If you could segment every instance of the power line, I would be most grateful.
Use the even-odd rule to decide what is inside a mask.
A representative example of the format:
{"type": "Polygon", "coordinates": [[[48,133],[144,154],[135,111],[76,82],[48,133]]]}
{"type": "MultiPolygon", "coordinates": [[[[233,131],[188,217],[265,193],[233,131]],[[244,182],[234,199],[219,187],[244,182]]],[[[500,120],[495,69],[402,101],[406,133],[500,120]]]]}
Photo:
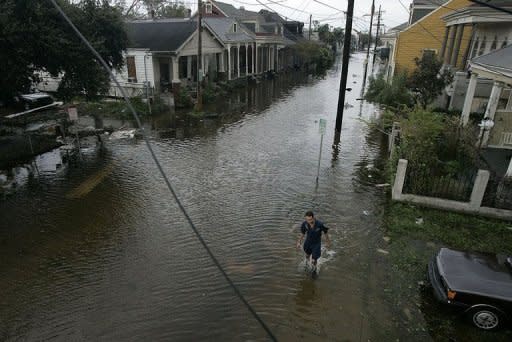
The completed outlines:
{"type": "MultiPolygon", "coordinates": [[[[422,25],[420,21],[418,21],[414,24],[417,24],[421,27],[431,36],[440,43],[442,43],[442,41],[440,40],[433,34],[422,25]]],[[[410,16],[410,10],[405,6],[401,0],[397,0],[406,11],[410,16]]]]}
{"type": "Polygon", "coordinates": [[[151,144],[138,115],[134,109],[124,90],[121,86],[105,61],[96,50],[82,34],[54,0],[50,1],[67,23],[98,60],[109,74],[111,78],[119,89],[139,128],[145,141],[147,147],[151,155],[169,190],[193,231],[200,242],[214,263],[235,293],[266,332],[269,338],[273,341],[278,341],[262,319],[247,301],[243,295],[225,271],[211,250],[193,222],[188,213],[179,199],[167,176],[154,152],[151,144]]]}

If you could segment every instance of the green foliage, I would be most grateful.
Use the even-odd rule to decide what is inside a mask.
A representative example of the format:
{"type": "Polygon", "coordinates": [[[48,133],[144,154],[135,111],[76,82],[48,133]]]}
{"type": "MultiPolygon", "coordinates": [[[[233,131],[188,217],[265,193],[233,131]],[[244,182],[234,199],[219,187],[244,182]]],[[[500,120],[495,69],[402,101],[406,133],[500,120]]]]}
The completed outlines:
{"type": "Polygon", "coordinates": [[[187,13],[187,9],[184,5],[174,1],[164,0],[132,0],[129,6],[126,6],[126,2],[118,4],[125,9],[125,16],[132,18],[144,17],[149,18],[170,18],[179,17],[183,18],[187,13]]]}
{"type": "MultiPolygon", "coordinates": [[[[31,85],[38,80],[37,71],[47,71],[52,75],[65,74],[59,89],[64,98],[81,94],[91,99],[106,91],[109,85],[108,77],[95,60],[91,53],[77,37],[49,1],[23,0],[8,0],[0,2],[0,52],[0,62],[4,71],[0,80],[0,100],[9,101],[15,93],[28,91],[31,85]]],[[[119,8],[108,5],[106,1],[83,0],[76,4],[65,1],[58,1],[64,11],[105,60],[110,67],[118,69],[123,65],[122,51],[127,47],[127,36],[124,30],[123,20],[119,8]]]]}
{"type": "Polygon", "coordinates": [[[442,93],[443,89],[453,81],[453,74],[448,68],[441,71],[442,63],[434,54],[423,54],[422,59],[416,58],[415,61],[417,67],[411,75],[409,79],[409,86],[412,90],[417,101],[424,109],[442,93]]]}
{"type": "Polygon", "coordinates": [[[188,90],[184,87],[180,87],[180,89],[176,97],[175,98],[175,106],[178,108],[189,108],[193,106],[193,102],[188,90]]]}
{"type": "Polygon", "coordinates": [[[214,102],[218,94],[218,90],[216,88],[212,83],[208,83],[202,92],[202,97],[203,103],[210,103],[214,102]]]}
{"type": "Polygon", "coordinates": [[[368,88],[364,98],[368,101],[380,104],[388,107],[399,108],[404,106],[408,107],[413,105],[413,98],[407,86],[407,73],[400,73],[394,76],[393,80],[390,84],[384,79],[384,75],[381,73],[376,77],[370,76],[368,88]]]}
{"type": "Polygon", "coordinates": [[[334,49],[336,48],[336,43],[341,42],[343,42],[342,41],[344,37],[344,30],[340,28],[335,28],[331,30],[330,26],[327,24],[323,24],[325,25],[321,25],[317,28],[319,39],[323,42],[330,46],[334,49]]]}
{"type": "Polygon", "coordinates": [[[400,149],[402,158],[409,160],[409,165],[416,168],[423,169],[427,166],[431,166],[436,165],[438,160],[437,151],[439,138],[443,131],[443,120],[441,115],[420,109],[416,109],[409,113],[408,117],[400,119],[401,135],[400,149]]]}
{"type": "Polygon", "coordinates": [[[332,51],[322,46],[317,43],[310,41],[305,41],[299,43],[294,46],[294,48],[297,54],[305,63],[316,64],[317,69],[316,71],[320,73],[324,72],[331,66],[334,61],[334,56],[332,51]]]}

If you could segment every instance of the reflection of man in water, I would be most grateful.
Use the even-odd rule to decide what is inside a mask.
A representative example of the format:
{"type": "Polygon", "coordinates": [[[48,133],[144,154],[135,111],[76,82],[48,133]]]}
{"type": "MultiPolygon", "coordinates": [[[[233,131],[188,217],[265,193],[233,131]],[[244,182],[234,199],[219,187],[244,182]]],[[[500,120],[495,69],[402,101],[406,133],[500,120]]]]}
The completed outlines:
{"type": "Polygon", "coordinates": [[[297,248],[301,248],[300,247],[305,236],[306,236],[303,248],[306,254],[306,259],[307,261],[311,260],[311,262],[313,269],[312,273],[316,275],[316,269],[317,261],[321,254],[321,244],[322,232],[324,233],[326,240],[326,244],[329,249],[330,245],[330,239],[328,233],[327,235],[328,229],[321,221],[315,219],[313,211],[308,211],[305,215],[305,220],[301,226],[301,233],[297,242],[297,248]]]}

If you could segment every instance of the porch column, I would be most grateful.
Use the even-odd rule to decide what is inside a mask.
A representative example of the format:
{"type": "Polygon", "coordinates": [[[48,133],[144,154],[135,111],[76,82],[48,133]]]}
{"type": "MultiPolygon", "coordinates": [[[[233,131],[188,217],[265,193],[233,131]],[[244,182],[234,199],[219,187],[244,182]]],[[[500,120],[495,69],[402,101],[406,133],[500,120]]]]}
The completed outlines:
{"type": "Polygon", "coordinates": [[[478,75],[477,73],[473,72],[470,79],[467,90],[465,98],[462,112],[461,117],[461,122],[463,126],[466,126],[469,120],[469,116],[471,109],[474,96],[477,83],[478,75]]]}
{"type": "Polygon", "coordinates": [[[191,80],[192,78],[192,56],[187,56],[187,79],[191,80]]]}
{"type": "Polygon", "coordinates": [[[446,51],[444,60],[444,64],[448,64],[450,63],[454,45],[455,35],[456,31],[456,27],[455,26],[451,26],[450,28],[449,39],[447,47],[447,51],[446,51]]]}
{"type": "Polygon", "coordinates": [[[253,75],[256,74],[255,67],[255,44],[251,44],[251,54],[252,58],[251,59],[252,65],[251,72],[253,75]]]}
{"type": "Polygon", "coordinates": [[[450,26],[447,26],[445,30],[445,33],[443,41],[441,50],[439,55],[441,60],[444,60],[448,38],[449,33],[450,29],[450,26]]]}
{"type": "Polygon", "coordinates": [[[231,45],[229,44],[227,45],[228,53],[228,80],[231,80],[231,45]]]}
{"type": "Polygon", "coordinates": [[[246,63],[245,68],[245,73],[247,77],[248,74],[248,44],[245,44],[245,59],[246,63]]]}
{"type": "Polygon", "coordinates": [[[456,36],[455,45],[451,59],[451,63],[450,64],[455,68],[457,64],[460,47],[464,31],[464,24],[459,24],[461,25],[457,25],[456,36]]]}
{"type": "Polygon", "coordinates": [[[172,83],[180,83],[179,74],[179,69],[178,56],[174,57],[172,57],[172,83]]]}
{"type": "MultiPolygon", "coordinates": [[[[494,121],[496,111],[499,101],[504,84],[504,83],[496,81],[494,83],[484,116],[484,118],[488,118],[494,121]]],[[[484,132],[484,133],[481,145],[486,146],[489,138],[490,130],[484,131],[484,132]]]]}
{"type": "Polygon", "coordinates": [[[240,50],[240,45],[238,42],[237,47],[237,77],[240,78],[240,53],[241,55],[240,50]]]}
{"type": "Polygon", "coordinates": [[[223,52],[219,54],[219,72],[225,73],[223,72],[225,72],[225,68],[224,61],[225,57],[224,50],[223,52]]]}
{"type": "Polygon", "coordinates": [[[272,70],[270,69],[271,63],[270,58],[271,60],[271,55],[270,46],[268,46],[267,49],[267,71],[272,70]]]}
{"type": "Polygon", "coordinates": [[[257,43],[255,43],[255,50],[254,48],[255,52],[254,51],[255,55],[255,59],[254,63],[255,67],[255,72],[257,75],[259,71],[258,60],[258,50],[259,48],[257,43]]]}

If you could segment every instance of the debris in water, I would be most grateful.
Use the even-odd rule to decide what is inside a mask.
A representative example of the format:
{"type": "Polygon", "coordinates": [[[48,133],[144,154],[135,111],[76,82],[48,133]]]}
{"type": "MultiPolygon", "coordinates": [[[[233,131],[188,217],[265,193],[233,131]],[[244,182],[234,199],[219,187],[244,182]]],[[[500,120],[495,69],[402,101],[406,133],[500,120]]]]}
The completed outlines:
{"type": "Polygon", "coordinates": [[[391,185],[388,183],[383,183],[379,184],[375,185],[375,186],[380,188],[381,187],[387,187],[391,185]]]}
{"type": "Polygon", "coordinates": [[[365,210],[364,209],[363,213],[366,217],[367,216],[369,215],[369,211],[365,210]]]}
{"type": "Polygon", "coordinates": [[[386,242],[389,242],[390,241],[390,237],[385,236],[384,238],[383,236],[383,240],[386,242]]]}
{"type": "Polygon", "coordinates": [[[419,225],[422,225],[424,222],[423,218],[419,217],[421,218],[416,218],[416,219],[415,223],[419,225]]]}
{"type": "Polygon", "coordinates": [[[390,253],[388,251],[381,249],[377,249],[377,253],[378,252],[382,254],[387,255],[390,253]]]}

